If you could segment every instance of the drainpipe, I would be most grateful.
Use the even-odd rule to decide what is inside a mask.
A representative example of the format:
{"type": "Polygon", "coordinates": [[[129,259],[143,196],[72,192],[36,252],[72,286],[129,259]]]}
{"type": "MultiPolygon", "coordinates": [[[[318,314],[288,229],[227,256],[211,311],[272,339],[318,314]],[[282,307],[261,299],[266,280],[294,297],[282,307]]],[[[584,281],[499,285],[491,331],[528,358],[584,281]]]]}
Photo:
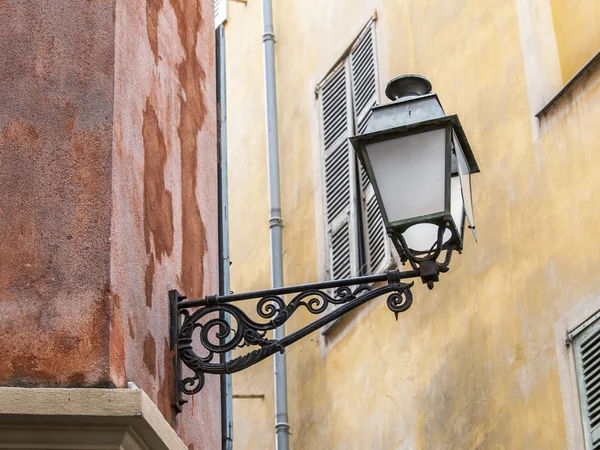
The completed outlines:
{"type": "MultiPolygon", "coordinates": [[[[274,49],[275,41],[271,0],[262,0],[263,22],[263,41],[265,72],[266,109],[267,142],[270,210],[271,268],[273,288],[283,287],[282,236],[282,228],[279,169],[277,112],[276,93],[275,56],[274,49]]],[[[285,353],[276,353],[274,358],[275,402],[276,413],[275,418],[276,450],[289,450],[289,433],[287,395],[286,360],[285,353]]],[[[275,330],[274,337],[277,341],[285,336],[285,326],[283,325],[275,330]]]]}
{"type": "MultiPolygon", "coordinates": [[[[226,76],[225,39],[224,26],[220,25],[216,31],[216,57],[218,121],[217,128],[218,143],[217,147],[218,151],[219,229],[219,294],[224,295],[230,294],[230,267],[228,213],[227,140],[226,76]]],[[[221,377],[221,404],[222,426],[222,450],[233,450],[232,376],[224,373],[221,377]]],[[[230,361],[231,357],[231,351],[222,356],[222,362],[230,361]]],[[[221,318],[229,323],[231,319],[228,314],[221,313],[221,318]]]]}

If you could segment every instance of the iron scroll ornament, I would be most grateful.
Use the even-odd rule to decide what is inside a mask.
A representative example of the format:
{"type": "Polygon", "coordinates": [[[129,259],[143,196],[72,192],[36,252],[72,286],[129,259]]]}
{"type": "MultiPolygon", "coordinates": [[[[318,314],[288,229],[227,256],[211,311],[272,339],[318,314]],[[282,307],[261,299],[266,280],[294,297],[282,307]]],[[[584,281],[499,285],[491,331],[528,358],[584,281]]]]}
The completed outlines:
{"type": "Polygon", "coordinates": [[[418,277],[420,273],[415,270],[403,272],[395,270],[383,274],[259,291],[223,296],[209,296],[199,300],[188,300],[175,290],[169,291],[171,314],[171,350],[175,350],[174,362],[175,370],[175,396],[172,407],[179,413],[187,401],[182,395],[193,396],[203,388],[206,374],[231,374],[247,368],[278,352],[284,352],[286,347],[339,318],[363,304],[383,295],[387,295],[387,306],[396,315],[409,309],[413,301],[411,289],[414,283],[402,283],[402,279],[418,277]],[[283,324],[300,308],[322,317],[278,340],[268,339],[267,333],[283,324]],[[232,303],[244,300],[258,300],[255,311],[261,320],[254,321],[241,309],[232,303]],[[255,348],[249,352],[225,362],[223,355],[232,350],[245,347],[255,348]],[[372,283],[388,281],[384,286],[373,287],[372,283]],[[283,297],[289,294],[295,294],[287,303],[283,297]],[[202,349],[203,354],[198,354],[196,348],[202,349]]]}

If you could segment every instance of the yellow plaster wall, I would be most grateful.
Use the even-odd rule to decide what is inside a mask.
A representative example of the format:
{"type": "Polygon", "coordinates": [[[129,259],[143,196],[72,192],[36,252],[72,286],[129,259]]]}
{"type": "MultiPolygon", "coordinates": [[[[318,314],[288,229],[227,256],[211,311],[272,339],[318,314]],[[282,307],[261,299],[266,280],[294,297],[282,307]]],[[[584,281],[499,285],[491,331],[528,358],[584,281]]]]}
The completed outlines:
{"type": "MultiPolygon", "coordinates": [[[[473,180],[479,244],[468,237],[464,254],[455,256],[450,270],[432,292],[415,286],[415,304],[396,321],[381,299],[332,331],[328,344],[316,333],[287,349],[288,379],[292,449],[566,449],[567,441],[553,327],[563,313],[599,289],[600,245],[597,238],[600,160],[596,154],[600,137],[600,75],[585,80],[538,123],[531,116],[515,2],[448,1],[338,0],[274,1],[284,237],[284,268],[286,285],[322,280],[322,218],[318,174],[318,121],[314,88],[377,9],[377,37],[382,87],[392,76],[415,72],[429,77],[447,113],[460,116],[482,171],[473,180]]],[[[270,286],[267,182],[260,2],[250,2],[246,5],[231,3],[227,34],[232,289],[238,292],[270,286]]],[[[234,395],[265,394],[265,400],[234,399],[234,449],[274,449],[273,367],[270,359],[234,376],[234,395]]],[[[310,319],[305,313],[287,323],[290,331],[310,319]]]]}
{"type": "Polygon", "coordinates": [[[600,51],[600,2],[593,0],[550,0],[561,67],[562,76],[565,83],[587,63],[594,55],[600,51]]]}
{"type": "MultiPolygon", "coordinates": [[[[268,183],[266,168],[264,101],[260,7],[260,2],[248,2],[247,6],[230,2],[229,19],[230,26],[226,27],[228,118],[228,138],[229,158],[228,162],[231,264],[231,289],[235,292],[265,288],[270,286],[270,272],[268,183]]],[[[271,446],[269,425],[273,425],[273,386],[272,361],[267,360],[256,366],[247,369],[241,377],[234,377],[234,395],[264,395],[265,399],[234,399],[236,449],[251,448],[262,449],[271,446]]]]}

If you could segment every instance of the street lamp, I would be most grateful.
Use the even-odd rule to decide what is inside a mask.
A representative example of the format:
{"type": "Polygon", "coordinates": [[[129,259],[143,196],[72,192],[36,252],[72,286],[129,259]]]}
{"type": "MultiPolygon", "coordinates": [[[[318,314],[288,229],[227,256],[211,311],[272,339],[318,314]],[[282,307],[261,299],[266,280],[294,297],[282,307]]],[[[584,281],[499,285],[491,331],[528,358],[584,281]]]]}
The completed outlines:
{"type": "Polygon", "coordinates": [[[202,390],[205,374],[229,374],[245,369],[270,356],[367,302],[387,294],[387,306],[397,316],[412,305],[412,285],[401,281],[418,277],[432,289],[441,272],[448,272],[452,251],[462,251],[466,223],[475,234],[471,189],[471,174],[480,172],[457,115],[446,116],[436,94],[431,93],[431,85],[426,78],[414,74],[394,78],[387,86],[386,94],[393,103],[372,107],[372,114],[364,134],[349,138],[374,188],[387,232],[403,263],[410,262],[411,270],[392,270],[382,274],[221,296],[210,296],[196,300],[188,300],[175,290],[169,291],[170,311],[170,344],[175,353],[175,384],[173,406],[178,413],[186,402],[182,395],[192,395],[202,390]],[[301,307],[320,318],[280,339],[270,339],[266,334],[285,323],[301,307]],[[256,312],[260,319],[255,321],[234,303],[256,299],[256,312]],[[252,347],[252,351],[228,361],[221,361],[219,357],[235,348],[252,347]]]}
{"type": "Polygon", "coordinates": [[[372,114],[364,134],[349,138],[373,185],[387,231],[403,261],[409,261],[415,270],[419,268],[423,282],[433,289],[433,282],[438,280],[439,270],[447,269],[447,264],[438,265],[437,259],[444,250],[449,254],[454,250],[462,250],[464,233],[465,215],[473,232],[475,228],[471,195],[470,175],[480,171],[457,116],[446,116],[436,94],[431,93],[431,84],[426,78],[416,75],[404,75],[394,79],[387,85],[386,94],[394,103],[372,107],[372,114]]]}

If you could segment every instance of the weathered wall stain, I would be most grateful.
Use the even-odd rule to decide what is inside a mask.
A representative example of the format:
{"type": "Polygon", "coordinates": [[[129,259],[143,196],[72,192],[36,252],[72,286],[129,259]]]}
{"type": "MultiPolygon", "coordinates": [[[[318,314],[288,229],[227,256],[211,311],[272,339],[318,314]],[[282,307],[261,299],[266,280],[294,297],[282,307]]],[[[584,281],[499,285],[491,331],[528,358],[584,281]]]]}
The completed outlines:
{"type": "MultiPolygon", "coordinates": [[[[12,215],[13,207],[16,211],[22,202],[13,205],[11,201],[3,201],[0,207],[0,236],[2,240],[0,244],[0,254],[4,270],[0,271],[0,288],[5,289],[13,287],[29,286],[33,278],[39,278],[38,271],[43,268],[37,256],[36,245],[39,235],[37,227],[25,216],[18,216],[12,215]]],[[[22,167],[28,165],[31,158],[27,153],[34,152],[38,141],[38,134],[34,125],[20,120],[10,120],[0,136],[0,147],[3,151],[0,161],[2,165],[2,173],[9,173],[13,170],[18,171],[22,167]]],[[[34,183],[27,183],[13,177],[12,183],[2,185],[8,191],[14,183],[16,194],[22,187],[27,195],[33,195],[34,183]]]]}
{"type": "Polygon", "coordinates": [[[198,0],[169,0],[176,14],[179,37],[184,50],[184,58],[177,66],[177,71],[184,95],[181,96],[180,122],[178,128],[181,149],[182,203],[182,246],[181,285],[188,296],[199,296],[203,294],[204,272],[203,266],[206,249],[206,231],[201,215],[196,195],[198,164],[197,136],[203,125],[206,113],[206,108],[203,87],[206,74],[196,53],[199,32],[203,24],[202,9],[198,0]]]}
{"type": "Polygon", "coordinates": [[[219,446],[219,392],[218,377],[209,380],[202,396],[196,396],[194,404],[188,403],[182,414],[176,417],[171,404],[174,389],[172,363],[173,352],[169,350],[166,290],[172,286],[193,295],[190,279],[196,279],[196,292],[201,292],[202,281],[216,286],[216,256],[210,241],[206,250],[206,227],[216,237],[216,180],[199,178],[199,172],[216,173],[214,109],[209,103],[207,113],[204,102],[214,101],[214,77],[203,83],[204,71],[212,71],[214,66],[214,30],[210,21],[196,20],[203,14],[210,18],[213,3],[201,0],[178,0],[172,4],[164,0],[117,0],[117,41],[115,105],[115,146],[113,152],[117,187],[113,192],[113,207],[118,211],[112,236],[122,250],[114,253],[113,289],[121,293],[124,303],[124,325],[129,331],[126,337],[127,353],[127,376],[150,395],[166,418],[188,445],[211,450],[219,446]],[[185,81],[181,76],[185,68],[189,69],[185,81]],[[182,276],[184,266],[190,274],[182,276]]]}
{"type": "MultiPolygon", "coordinates": [[[[96,325],[107,315],[104,307],[103,296],[93,303],[96,305],[89,317],[82,318],[75,327],[71,325],[57,330],[50,338],[41,333],[35,333],[36,341],[33,343],[24,339],[18,339],[20,335],[19,324],[10,323],[0,329],[0,341],[11,343],[10,352],[6,352],[0,365],[0,379],[3,385],[30,386],[108,386],[114,384],[109,379],[109,358],[102,359],[103,353],[98,351],[98,347],[107,347],[107,332],[96,325]],[[104,375],[95,379],[90,376],[90,368],[100,368],[99,373],[104,375]]],[[[40,330],[48,327],[54,321],[43,314],[35,314],[27,324],[27,330],[40,330]]],[[[43,308],[43,302],[36,302],[34,306],[43,308]]],[[[20,319],[16,313],[13,318],[20,319]]]]}
{"type": "Polygon", "coordinates": [[[125,348],[125,333],[123,319],[123,306],[120,296],[114,293],[107,294],[108,302],[107,309],[110,316],[110,379],[117,387],[123,387],[126,385],[125,348]]]}
{"type": "MultiPolygon", "coordinates": [[[[110,243],[105,241],[102,246],[91,246],[86,237],[94,234],[100,225],[110,223],[110,212],[105,205],[106,198],[110,196],[110,153],[106,151],[98,151],[99,148],[106,147],[110,148],[110,143],[104,139],[104,133],[98,133],[87,131],[73,131],[70,136],[76,178],[79,182],[72,190],[78,195],[72,227],[75,232],[69,240],[76,246],[89,264],[93,261],[106,267],[110,266],[110,243]],[[99,168],[103,169],[105,173],[99,173],[99,168]]],[[[110,289],[104,288],[107,293],[110,289]]]]}
{"type": "Polygon", "coordinates": [[[164,172],[167,161],[167,150],[163,133],[160,128],[159,121],[149,96],[143,111],[143,121],[142,130],[144,149],[144,234],[147,254],[151,252],[151,239],[154,244],[154,250],[159,261],[161,261],[164,255],[170,256],[173,249],[173,213],[172,194],[166,190],[164,172]]]}
{"type": "Polygon", "coordinates": [[[155,63],[157,63],[159,58],[158,51],[158,17],[159,13],[162,8],[163,4],[163,0],[146,0],[146,10],[147,32],[151,49],[155,59],[155,63]]]}
{"type": "MultiPolygon", "coordinates": [[[[0,372],[0,379],[9,384],[25,383],[43,385],[71,384],[80,385],[109,383],[107,314],[102,309],[105,303],[103,283],[108,279],[108,234],[110,214],[105,202],[109,192],[107,151],[110,145],[109,129],[88,130],[72,134],[53,131],[53,124],[43,123],[34,124],[18,120],[9,122],[0,133],[0,164],[3,169],[0,178],[3,188],[0,198],[0,258],[3,262],[0,280],[3,315],[12,317],[11,326],[4,327],[0,338],[3,348],[10,349],[0,372]],[[26,374],[20,360],[23,351],[35,360],[26,374]],[[23,335],[30,329],[41,330],[35,335],[23,335]],[[73,306],[63,313],[66,300],[73,306]]],[[[69,109],[59,105],[54,113],[58,116],[70,114],[69,109]]],[[[11,112],[10,102],[4,102],[4,113],[11,112]]]]}
{"type": "Polygon", "coordinates": [[[152,309],[152,301],[153,285],[155,269],[155,263],[154,254],[151,252],[149,256],[149,261],[145,273],[145,288],[146,306],[152,309]]]}
{"type": "MultiPolygon", "coordinates": [[[[175,419],[170,403],[173,388],[171,357],[167,339],[168,307],[163,300],[167,284],[179,282],[180,267],[187,266],[197,292],[201,291],[206,238],[197,198],[208,204],[204,217],[215,235],[216,185],[196,182],[199,160],[208,154],[208,161],[201,166],[212,172],[215,134],[212,110],[208,115],[210,128],[199,134],[206,114],[201,91],[207,88],[213,102],[214,78],[205,83],[203,67],[210,72],[214,66],[214,32],[210,20],[202,22],[200,10],[209,17],[213,3],[199,0],[173,2],[176,17],[165,0],[82,1],[78,0],[30,0],[26,2],[0,2],[0,55],[0,167],[0,314],[12,320],[0,329],[0,348],[7,349],[0,365],[0,383],[47,386],[123,386],[128,379],[147,391],[176,429],[187,427],[186,441],[207,449],[216,448],[219,436],[218,383],[206,388],[204,399],[175,419]],[[186,210],[183,218],[170,193],[180,202],[179,181],[183,173],[190,181],[181,188],[186,210]],[[174,219],[193,229],[175,237],[174,219]],[[194,424],[200,416],[204,425],[200,431],[194,424]],[[186,47],[184,62],[180,60],[181,47],[186,47]],[[197,138],[204,142],[201,149],[194,143],[197,138]]],[[[217,284],[209,275],[206,282],[217,284]]]]}
{"type": "Polygon", "coordinates": [[[163,359],[166,369],[163,374],[163,378],[160,382],[160,387],[157,396],[157,405],[165,418],[171,423],[175,423],[175,417],[174,410],[172,407],[172,402],[174,398],[174,382],[172,369],[171,371],[173,358],[175,356],[175,352],[170,350],[168,338],[164,338],[163,349],[163,359]]]}
{"type": "Polygon", "coordinates": [[[152,377],[156,377],[156,346],[155,341],[150,332],[148,332],[144,340],[143,351],[143,360],[146,367],[152,376],[152,377]]]}
{"type": "Polygon", "coordinates": [[[11,349],[0,371],[0,378],[11,384],[57,385],[63,383],[79,385],[109,383],[108,361],[102,361],[102,355],[108,358],[108,328],[105,324],[107,313],[103,312],[107,291],[99,282],[107,274],[108,256],[106,241],[101,238],[90,239],[90,235],[100,233],[109,221],[109,214],[103,203],[107,193],[107,179],[101,173],[107,166],[106,153],[97,149],[107,145],[105,133],[67,131],[64,152],[59,153],[46,150],[49,143],[48,130],[20,120],[12,120],[0,134],[0,163],[3,168],[3,193],[0,212],[0,255],[3,265],[0,275],[0,291],[6,314],[14,319],[0,334],[4,348],[11,349]],[[36,335],[32,343],[21,334],[28,329],[47,330],[36,335]],[[60,313],[67,298],[73,305],[66,314],[60,313]],[[98,288],[98,297],[87,289],[90,282],[98,288]],[[80,289],[80,293],[65,295],[63,290],[72,291],[76,284],[80,289]],[[52,169],[63,170],[63,176],[52,173],[52,169]],[[81,368],[95,372],[93,378],[81,368]],[[83,302],[78,300],[82,294],[88,298],[83,302]],[[23,361],[31,363],[29,372],[23,361]],[[21,358],[24,346],[26,357],[21,358]],[[27,304],[18,304],[27,298],[27,304]],[[23,320],[27,325],[18,325],[23,320]]]}
{"type": "MultiPolygon", "coordinates": [[[[0,147],[3,151],[0,161],[3,175],[14,173],[3,187],[6,193],[11,191],[15,194],[3,200],[0,207],[0,231],[2,240],[0,244],[0,254],[4,270],[0,271],[0,285],[2,289],[21,288],[34,289],[37,295],[43,295],[45,290],[50,287],[43,284],[44,279],[51,279],[56,277],[49,276],[50,258],[46,255],[39,255],[39,249],[42,232],[35,222],[25,215],[19,213],[20,208],[34,208],[29,199],[34,198],[38,183],[34,179],[28,182],[23,175],[22,169],[35,163],[34,159],[36,150],[39,145],[39,137],[34,124],[25,122],[21,120],[12,120],[7,125],[0,136],[0,147]],[[27,197],[21,200],[15,195],[21,191],[27,197]]],[[[58,290],[54,287],[54,293],[58,290]]]]}
{"type": "Polygon", "coordinates": [[[113,101],[114,19],[112,2],[82,2],[75,0],[33,0],[25,2],[0,2],[0,54],[3,60],[0,69],[0,206],[0,315],[11,319],[0,327],[0,348],[5,350],[0,368],[0,383],[43,385],[109,385],[109,313],[106,309],[109,277],[111,185],[110,181],[113,101]]]}
{"type": "Polygon", "coordinates": [[[26,148],[31,149],[31,146],[37,141],[39,137],[34,125],[31,123],[26,123],[21,120],[15,119],[8,122],[3,134],[3,138],[6,143],[20,144],[26,148]]]}
{"type": "Polygon", "coordinates": [[[132,340],[135,339],[135,327],[133,315],[130,313],[128,316],[128,327],[130,336],[132,340]]]}

